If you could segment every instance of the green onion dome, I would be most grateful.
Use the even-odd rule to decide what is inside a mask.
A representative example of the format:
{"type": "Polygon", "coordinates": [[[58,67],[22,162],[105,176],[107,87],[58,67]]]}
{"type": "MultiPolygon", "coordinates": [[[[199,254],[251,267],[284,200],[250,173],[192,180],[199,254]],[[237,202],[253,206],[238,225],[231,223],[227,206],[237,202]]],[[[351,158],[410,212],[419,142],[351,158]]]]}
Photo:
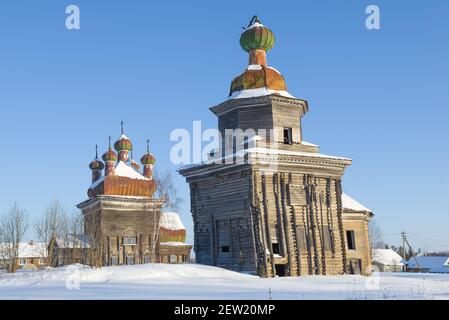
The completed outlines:
{"type": "Polygon", "coordinates": [[[104,153],[102,157],[103,161],[107,162],[110,161],[117,161],[118,156],[117,155],[112,149],[110,149],[105,153],[104,153]]]}
{"type": "Polygon", "coordinates": [[[260,23],[260,22],[256,15],[251,21],[250,24],[241,35],[240,40],[240,44],[243,50],[248,51],[255,49],[262,49],[267,52],[273,48],[275,41],[275,36],[271,30],[260,23]]]}
{"type": "Polygon", "coordinates": [[[126,136],[122,134],[118,141],[115,142],[114,147],[117,152],[124,151],[122,150],[130,151],[134,148],[133,147],[131,140],[129,140],[126,136]]]}
{"type": "Polygon", "coordinates": [[[89,164],[89,168],[92,170],[102,170],[104,169],[104,165],[102,161],[101,161],[96,158],[97,159],[95,159],[89,164]]]}
{"type": "Polygon", "coordinates": [[[143,165],[154,165],[156,161],[156,159],[150,153],[146,153],[141,159],[142,166],[143,165]]]}

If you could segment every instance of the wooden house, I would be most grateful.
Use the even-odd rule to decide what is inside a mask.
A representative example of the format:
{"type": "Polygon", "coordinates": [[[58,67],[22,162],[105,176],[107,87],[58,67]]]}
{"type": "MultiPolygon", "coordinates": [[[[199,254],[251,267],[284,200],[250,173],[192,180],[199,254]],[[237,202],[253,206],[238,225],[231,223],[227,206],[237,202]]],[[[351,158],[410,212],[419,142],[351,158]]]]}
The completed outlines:
{"type": "MultiPolygon", "coordinates": [[[[18,248],[18,254],[16,263],[17,265],[17,269],[30,270],[38,270],[43,268],[46,264],[47,253],[47,249],[45,244],[32,241],[27,242],[23,242],[19,243],[18,248]]],[[[1,259],[5,256],[2,254],[0,254],[0,269],[4,269],[7,263],[1,259]]],[[[0,244],[0,250],[2,250],[2,244],[0,244]]]]}

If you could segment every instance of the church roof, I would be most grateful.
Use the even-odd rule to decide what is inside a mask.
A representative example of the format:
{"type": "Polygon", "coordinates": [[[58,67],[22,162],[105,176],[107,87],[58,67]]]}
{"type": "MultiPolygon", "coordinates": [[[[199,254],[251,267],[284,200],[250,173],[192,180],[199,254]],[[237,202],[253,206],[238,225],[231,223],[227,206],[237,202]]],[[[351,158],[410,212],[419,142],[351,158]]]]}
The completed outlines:
{"type": "Polygon", "coordinates": [[[97,180],[89,187],[88,192],[89,198],[98,195],[132,196],[146,197],[150,197],[154,194],[156,187],[155,181],[146,177],[129,165],[121,161],[119,161],[115,167],[114,175],[106,175],[97,180]]]}
{"type": "Polygon", "coordinates": [[[147,178],[137,171],[132,167],[126,164],[122,161],[119,161],[115,168],[115,175],[118,176],[126,177],[134,179],[145,180],[150,180],[147,178]]]}
{"type": "Polygon", "coordinates": [[[178,213],[174,212],[162,212],[160,220],[160,232],[159,237],[161,244],[164,243],[167,245],[167,243],[176,243],[181,244],[185,243],[186,237],[186,230],[182,222],[178,213]]]}
{"type": "MultiPolygon", "coordinates": [[[[137,171],[132,167],[126,164],[122,161],[119,161],[115,167],[115,171],[114,175],[117,176],[140,180],[150,180],[147,178],[137,171]]],[[[107,176],[103,176],[92,184],[89,188],[89,189],[93,189],[100,184],[105,180],[107,176]]]]}
{"type": "Polygon", "coordinates": [[[174,212],[163,212],[161,215],[160,223],[160,227],[171,230],[183,230],[186,228],[185,227],[182,222],[178,213],[174,212]]]}

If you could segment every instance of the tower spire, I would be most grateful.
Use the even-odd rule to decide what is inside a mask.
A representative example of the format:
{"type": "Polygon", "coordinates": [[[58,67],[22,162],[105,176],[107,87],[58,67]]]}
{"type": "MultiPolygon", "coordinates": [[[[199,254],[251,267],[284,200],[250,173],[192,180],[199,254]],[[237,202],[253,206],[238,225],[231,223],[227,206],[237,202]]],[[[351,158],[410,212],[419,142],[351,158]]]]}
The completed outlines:
{"type": "Polygon", "coordinates": [[[99,160],[98,159],[98,146],[96,143],[95,150],[95,159],[99,160]]]}
{"type": "Polygon", "coordinates": [[[108,141],[109,146],[109,149],[111,149],[111,136],[109,136],[108,139],[109,143],[108,141]]]}
{"type": "Polygon", "coordinates": [[[121,124],[121,135],[125,134],[124,133],[124,122],[122,119],[121,124]]]}
{"type": "Polygon", "coordinates": [[[150,141],[148,138],[146,142],[147,146],[147,155],[149,152],[149,145],[150,141]]]}

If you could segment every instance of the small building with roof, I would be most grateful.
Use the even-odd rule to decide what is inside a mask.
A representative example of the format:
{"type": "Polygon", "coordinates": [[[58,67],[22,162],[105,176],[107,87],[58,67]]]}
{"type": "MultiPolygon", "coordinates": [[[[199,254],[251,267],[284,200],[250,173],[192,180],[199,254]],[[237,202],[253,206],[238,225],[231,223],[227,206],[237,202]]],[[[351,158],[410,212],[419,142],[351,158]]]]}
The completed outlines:
{"type": "Polygon", "coordinates": [[[367,274],[371,266],[371,252],[369,240],[369,222],[374,215],[372,211],[345,193],[342,193],[342,220],[344,231],[344,236],[346,240],[346,262],[347,273],[352,274],[367,274]]]}
{"type": "Polygon", "coordinates": [[[415,272],[438,273],[449,273],[449,256],[427,256],[421,255],[423,256],[416,256],[409,259],[406,264],[406,270],[410,272],[415,272]]]}
{"type": "MultiPolygon", "coordinates": [[[[46,244],[37,242],[31,241],[27,242],[23,242],[19,243],[18,250],[17,269],[28,270],[33,270],[42,269],[46,264],[47,255],[47,251],[46,244]]],[[[0,255],[0,269],[4,269],[6,265],[5,261],[1,260],[5,258],[1,253],[0,255]]],[[[2,246],[0,244],[0,250],[2,250],[2,246]]]]}
{"type": "Polygon", "coordinates": [[[400,272],[404,270],[404,266],[403,259],[398,253],[391,249],[373,249],[372,264],[377,267],[378,271],[383,272],[400,272]]]}

